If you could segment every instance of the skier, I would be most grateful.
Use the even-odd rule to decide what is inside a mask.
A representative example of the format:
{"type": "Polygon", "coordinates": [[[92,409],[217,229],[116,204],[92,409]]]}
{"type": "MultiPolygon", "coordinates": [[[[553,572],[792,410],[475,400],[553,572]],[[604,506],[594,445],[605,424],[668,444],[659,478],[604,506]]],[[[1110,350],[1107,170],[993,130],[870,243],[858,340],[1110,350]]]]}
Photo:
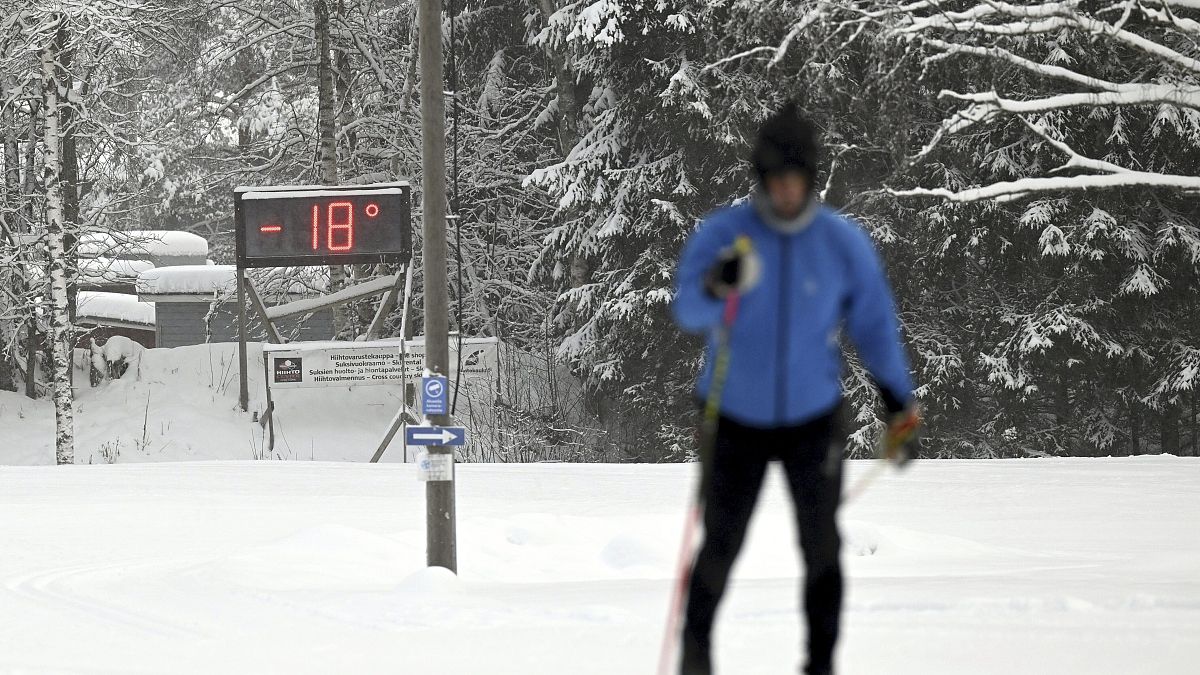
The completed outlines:
{"type": "Polygon", "coordinates": [[[686,242],[677,271],[677,295],[672,307],[676,321],[686,331],[709,334],[708,353],[697,387],[700,398],[720,402],[703,432],[711,434],[699,489],[703,510],[704,537],[690,575],[682,645],[681,672],[685,675],[711,674],[710,639],[715,614],[742,543],[769,461],[780,460],[791,492],[806,572],[802,599],[808,626],[808,675],[832,674],[834,645],[838,636],[843,584],[839,558],[840,538],[835,519],[841,493],[844,430],[838,421],[842,399],[838,335],[843,324],[877,385],[889,415],[886,443],[889,458],[901,464],[916,455],[919,416],[890,288],[869,236],[852,220],[821,204],[813,193],[819,149],[813,128],[791,103],[763,123],[751,158],[758,181],[749,201],[712,212],[686,242]],[[723,360],[720,376],[714,384],[714,363],[723,360]]]}

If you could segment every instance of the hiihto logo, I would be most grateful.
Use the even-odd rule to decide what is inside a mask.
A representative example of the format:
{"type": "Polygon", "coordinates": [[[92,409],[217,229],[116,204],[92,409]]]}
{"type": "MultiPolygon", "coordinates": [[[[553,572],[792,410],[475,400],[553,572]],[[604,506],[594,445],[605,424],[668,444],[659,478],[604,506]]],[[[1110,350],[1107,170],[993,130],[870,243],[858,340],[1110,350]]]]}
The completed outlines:
{"type": "Polygon", "coordinates": [[[303,381],[302,359],[290,357],[274,358],[274,383],[298,383],[303,381]]]}

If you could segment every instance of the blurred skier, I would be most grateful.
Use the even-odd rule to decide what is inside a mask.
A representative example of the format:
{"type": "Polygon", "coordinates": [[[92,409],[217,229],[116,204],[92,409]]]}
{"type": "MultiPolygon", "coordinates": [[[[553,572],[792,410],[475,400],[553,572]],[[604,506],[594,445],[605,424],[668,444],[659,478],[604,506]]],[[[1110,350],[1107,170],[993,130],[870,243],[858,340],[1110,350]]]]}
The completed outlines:
{"type": "Polygon", "coordinates": [[[890,459],[902,464],[917,453],[916,431],[920,420],[890,288],[870,237],[852,220],[821,204],[813,193],[820,148],[812,126],[790,104],[763,123],[751,158],[758,182],[749,201],[712,212],[686,242],[679,264],[673,314],[683,330],[709,335],[707,357],[698,384],[698,396],[716,404],[702,432],[713,436],[701,444],[702,478],[699,490],[705,534],[690,575],[680,671],[685,675],[711,674],[711,635],[715,614],[742,543],[769,461],[780,460],[792,495],[806,573],[802,599],[808,627],[808,675],[832,674],[843,590],[836,512],[840,501],[845,430],[838,420],[842,402],[839,333],[843,325],[878,386],[889,416],[885,446],[890,459]]]}

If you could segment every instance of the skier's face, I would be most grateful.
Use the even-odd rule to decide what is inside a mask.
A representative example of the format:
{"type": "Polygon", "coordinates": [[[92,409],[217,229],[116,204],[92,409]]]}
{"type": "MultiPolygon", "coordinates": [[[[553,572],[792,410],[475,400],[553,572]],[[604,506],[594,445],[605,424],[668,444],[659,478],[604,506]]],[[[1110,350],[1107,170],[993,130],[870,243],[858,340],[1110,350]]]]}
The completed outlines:
{"type": "Polygon", "coordinates": [[[772,208],[779,217],[786,219],[791,219],[799,215],[807,200],[809,190],[808,179],[797,170],[768,174],[765,178],[765,188],[770,200],[772,208]]]}

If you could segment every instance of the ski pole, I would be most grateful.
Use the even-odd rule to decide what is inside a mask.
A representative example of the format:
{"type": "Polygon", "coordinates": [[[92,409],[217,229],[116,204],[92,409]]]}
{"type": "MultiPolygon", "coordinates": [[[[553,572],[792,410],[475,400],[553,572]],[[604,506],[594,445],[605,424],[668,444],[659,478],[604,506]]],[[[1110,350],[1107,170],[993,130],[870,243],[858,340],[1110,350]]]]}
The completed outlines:
{"type": "MultiPolygon", "coordinates": [[[[670,603],[666,628],[659,660],[658,675],[669,675],[671,656],[675,643],[684,595],[690,579],[692,550],[695,531],[701,518],[705,489],[708,481],[712,454],[715,448],[717,427],[719,422],[721,397],[728,372],[730,334],[737,315],[740,303],[740,293],[735,289],[726,296],[721,323],[717,333],[716,355],[712,381],[705,402],[699,440],[699,458],[701,466],[701,474],[688,512],[677,565],[677,581],[670,603]]],[[[751,242],[744,234],[735,241],[735,251],[744,255],[751,253],[751,242]]]]}
{"type": "Polygon", "coordinates": [[[843,504],[855,501],[862,496],[873,483],[882,475],[888,464],[889,460],[884,456],[879,456],[874,461],[870,469],[855,483],[846,492],[842,497],[841,502],[843,504]]]}
{"type": "MultiPolygon", "coordinates": [[[[894,459],[903,463],[906,453],[902,444],[897,444],[894,448],[889,442],[888,435],[885,431],[878,444],[874,464],[842,497],[841,502],[843,504],[857,500],[883,473],[887,467],[894,459]]],[[[911,435],[916,427],[917,422],[911,422],[901,430],[904,435],[911,435]]]]}

